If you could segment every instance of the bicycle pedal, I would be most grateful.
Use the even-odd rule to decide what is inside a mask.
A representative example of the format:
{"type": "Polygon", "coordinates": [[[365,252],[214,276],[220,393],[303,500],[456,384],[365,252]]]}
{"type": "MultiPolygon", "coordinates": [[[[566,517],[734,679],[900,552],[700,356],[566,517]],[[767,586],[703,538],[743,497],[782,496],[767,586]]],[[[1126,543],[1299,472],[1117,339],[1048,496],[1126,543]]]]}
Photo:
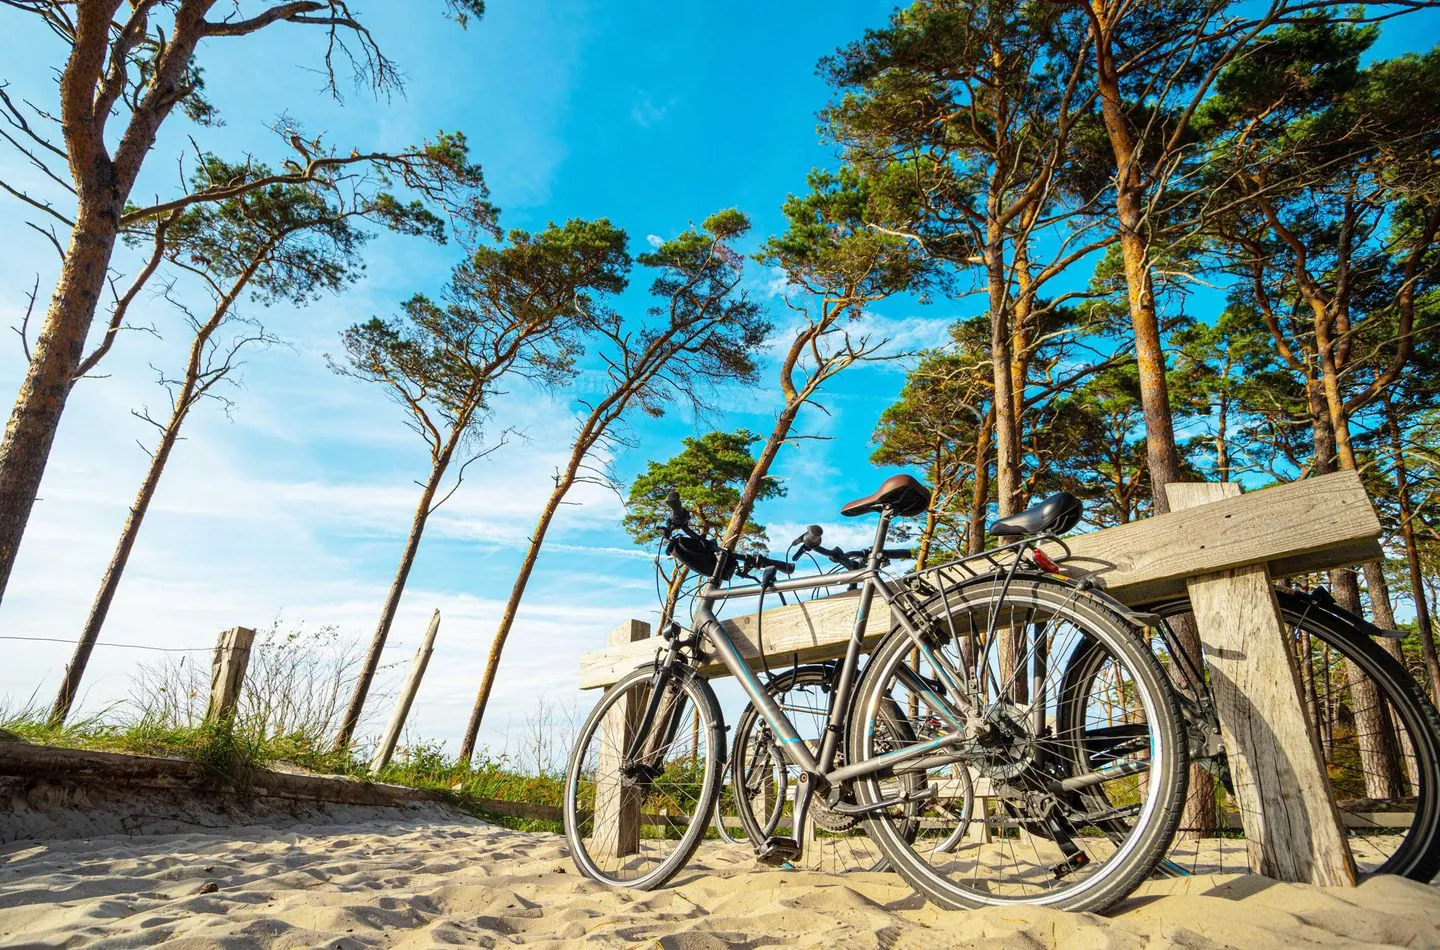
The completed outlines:
{"type": "Polygon", "coordinates": [[[782,867],[786,864],[791,862],[800,855],[801,849],[799,844],[794,838],[778,837],[770,837],[757,849],[756,858],[760,863],[774,867],[782,867]]]}
{"type": "Polygon", "coordinates": [[[1090,863],[1090,859],[1085,852],[1079,850],[1051,868],[1050,871],[1055,880],[1060,880],[1077,870],[1084,867],[1090,863]]]}

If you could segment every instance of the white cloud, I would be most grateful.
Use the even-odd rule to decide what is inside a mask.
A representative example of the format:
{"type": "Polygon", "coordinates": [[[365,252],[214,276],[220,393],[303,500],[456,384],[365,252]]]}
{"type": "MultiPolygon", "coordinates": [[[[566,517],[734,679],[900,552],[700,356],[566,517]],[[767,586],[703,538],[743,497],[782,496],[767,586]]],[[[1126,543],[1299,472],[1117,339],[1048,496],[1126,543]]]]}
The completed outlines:
{"type": "Polygon", "coordinates": [[[646,240],[652,248],[659,248],[665,243],[665,239],[659,235],[653,234],[646,234],[646,240]]]}
{"type": "Polygon", "coordinates": [[[643,128],[648,128],[663,120],[675,102],[673,98],[662,104],[656,102],[648,92],[639,91],[630,113],[632,121],[643,128]]]}

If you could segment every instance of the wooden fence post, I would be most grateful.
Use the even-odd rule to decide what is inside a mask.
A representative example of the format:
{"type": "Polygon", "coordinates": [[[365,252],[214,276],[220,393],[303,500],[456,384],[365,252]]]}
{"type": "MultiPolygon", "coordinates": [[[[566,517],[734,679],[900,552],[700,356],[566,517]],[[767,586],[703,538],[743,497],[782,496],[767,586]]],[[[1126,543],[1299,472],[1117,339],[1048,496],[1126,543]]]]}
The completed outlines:
{"type": "Polygon", "coordinates": [[[234,715],[238,702],[248,664],[255,631],[244,627],[235,627],[221,633],[212,662],[212,677],[210,695],[205,718],[209,720],[220,720],[234,715]]]}
{"type": "Polygon", "coordinates": [[[378,772],[390,763],[402,729],[429,662],[440,623],[440,611],[435,609],[421,644],[413,660],[409,673],[400,693],[393,715],[369,767],[371,772],[378,772]]]}
{"type": "MultiPolygon", "coordinates": [[[[1268,569],[1264,564],[1206,574],[1186,580],[1206,658],[1252,871],[1284,881],[1355,886],[1354,859],[1327,782],[1318,740],[1307,722],[1298,668],[1278,610],[1268,569]]],[[[1195,507],[1241,493],[1235,483],[1184,483],[1165,486],[1172,511],[1195,507]]]]}
{"type": "MultiPolygon", "coordinates": [[[[616,704],[607,715],[601,726],[601,740],[597,757],[595,783],[595,813],[593,819],[593,836],[597,854],[624,857],[638,852],[641,817],[639,799],[632,795],[627,802],[619,771],[624,753],[644,712],[643,706],[632,697],[627,697],[616,704]]],[[[651,630],[649,623],[632,619],[618,626],[609,636],[609,645],[617,646],[648,638],[651,630]]]]}

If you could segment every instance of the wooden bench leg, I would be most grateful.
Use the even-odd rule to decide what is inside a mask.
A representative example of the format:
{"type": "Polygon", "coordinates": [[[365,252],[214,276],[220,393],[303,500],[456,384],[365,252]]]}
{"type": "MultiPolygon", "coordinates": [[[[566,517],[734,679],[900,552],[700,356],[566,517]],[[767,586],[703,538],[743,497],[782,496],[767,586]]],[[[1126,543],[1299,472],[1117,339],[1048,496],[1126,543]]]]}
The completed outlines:
{"type": "MultiPolygon", "coordinates": [[[[1266,566],[1260,565],[1200,576],[1186,582],[1204,650],[1241,818],[1251,870],[1280,880],[1331,886],[1356,884],[1353,857],[1327,782],[1319,743],[1305,716],[1300,678],[1266,566]]],[[[1239,492],[1233,484],[1171,484],[1167,490],[1172,510],[1208,503],[1239,492]]]]}
{"type": "MultiPolygon", "coordinates": [[[[633,695],[618,702],[607,714],[600,727],[600,745],[597,753],[594,826],[595,852],[619,858],[637,853],[639,849],[640,805],[638,797],[625,795],[619,771],[624,751],[632,740],[640,718],[644,713],[643,705],[633,695]]],[[[610,633],[610,645],[614,646],[649,637],[649,624],[632,619],[610,633]]]]}

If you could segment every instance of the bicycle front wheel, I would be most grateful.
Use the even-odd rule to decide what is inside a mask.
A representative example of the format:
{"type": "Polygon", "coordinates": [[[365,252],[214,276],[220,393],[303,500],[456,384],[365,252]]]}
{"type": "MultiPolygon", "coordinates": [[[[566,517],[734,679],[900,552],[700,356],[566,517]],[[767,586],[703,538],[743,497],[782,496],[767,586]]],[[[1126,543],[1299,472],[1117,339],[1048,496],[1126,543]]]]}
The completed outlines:
{"type": "Polygon", "coordinates": [[[649,667],[632,672],[609,688],[584,723],[568,767],[564,792],[564,825],[574,861],[584,875],[605,884],[649,891],[667,883],[693,855],[712,820],[722,776],[724,729],[718,704],[707,682],[685,669],[666,677],[652,726],[636,747],[636,734],[658,679],[649,667]],[[627,760],[630,748],[639,748],[639,755],[627,760]]]}
{"type": "Polygon", "coordinates": [[[889,722],[899,710],[906,716],[908,744],[926,745],[927,754],[855,780],[856,797],[865,805],[892,804],[867,819],[868,832],[898,872],[931,901],[951,909],[1023,902],[1098,913],[1129,894],[1158,865],[1180,819],[1185,789],[1186,747],[1175,701],[1162,669],[1132,627],[1100,599],[1047,577],[1021,575],[1004,591],[998,578],[963,584],[939,594],[926,605],[926,645],[920,648],[902,629],[890,633],[873,654],[853,710],[849,734],[852,762],[864,762],[902,749],[889,722]],[[1078,723],[1060,712],[1074,698],[1064,695],[1064,672],[1079,649],[1102,649],[1109,690],[1089,703],[1078,723]],[[975,777],[974,795],[994,806],[973,812],[984,833],[957,841],[954,819],[944,811],[957,764],[975,777]],[[1074,754],[1077,728],[1088,738],[1103,737],[1083,760],[1074,754]],[[904,790],[918,774],[925,780],[921,794],[904,790]],[[1104,787],[1104,805],[1085,792],[1104,787]],[[900,829],[920,828],[912,841],[900,829]]]}

